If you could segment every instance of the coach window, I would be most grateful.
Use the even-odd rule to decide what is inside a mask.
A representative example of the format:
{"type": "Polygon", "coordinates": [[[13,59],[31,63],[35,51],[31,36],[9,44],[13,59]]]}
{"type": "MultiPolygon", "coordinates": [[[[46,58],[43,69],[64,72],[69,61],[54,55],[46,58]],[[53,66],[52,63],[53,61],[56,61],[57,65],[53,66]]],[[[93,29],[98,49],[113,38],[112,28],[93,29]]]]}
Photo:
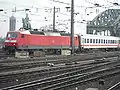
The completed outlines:
{"type": "Polygon", "coordinates": [[[113,40],[111,40],[111,43],[113,43],[113,40]]]}
{"type": "Polygon", "coordinates": [[[114,44],[114,40],[112,40],[113,45],[114,44]]]}
{"type": "Polygon", "coordinates": [[[108,43],[107,39],[106,41],[106,45],[108,43]]]}
{"type": "Polygon", "coordinates": [[[82,43],[85,43],[85,39],[83,37],[82,39],[82,43]]]}
{"type": "Polygon", "coordinates": [[[114,40],[114,44],[116,44],[116,40],[114,40]]]}
{"type": "Polygon", "coordinates": [[[116,40],[116,44],[120,43],[118,42],[120,41],[116,40]]]}
{"type": "Polygon", "coordinates": [[[84,39],[84,43],[86,43],[86,39],[84,39]]]}
{"type": "Polygon", "coordinates": [[[99,42],[100,44],[100,40],[99,38],[99,42]]]}
{"type": "Polygon", "coordinates": [[[104,43],[105,45],[105,41],[104,39],[104,43]]]}
{"type": "Polygon", "coordinates": [[[116,40],[114,42],[116,45],[116,40]]]}
{"type": "Polygon", "coordinates": [[[98,43],[98,39],[96,39],[96,43],[98,43]]]}
{"type": "Polygon", "coordinates": [[[95,43],[95,39],[93,39],[93,43],[95,43]]]}
{"type": "Polygon", "coordinates": [[[87,39],[87,43],[89,43],[89,39],[87,39]]]}
{"type": "Polygon", "coordinates": [[[24,34],[23,35],[22,33],[21,38],[24,38],[24,34]]]}
{"type": "Polygon", "coordinates": [[[114,45],[114,40],[112,40],[112,41],[114,45]]]}
{"type": "Polygon", "coordinates": [[[92,43],[92,39],[90,39],[90,43],[92,43]]]}
{"type": "Polygon", "coordinates": [[[119,44],[119,40],[117,40],[117,44],[119,44]]]}
{"type": "Polygon", "coordinates": [[[101,39],[101,43],[103,43],[103,39],[101,39]]]}
{"type": "Polygon", "coordinates": [[[110,40],[108,40],[109,45],[110,44],[110,40]]]}
{"type": "Polygon", "coordinates": [[[112,40],[110,41],[111,43],[112,45],[112,40]]]}

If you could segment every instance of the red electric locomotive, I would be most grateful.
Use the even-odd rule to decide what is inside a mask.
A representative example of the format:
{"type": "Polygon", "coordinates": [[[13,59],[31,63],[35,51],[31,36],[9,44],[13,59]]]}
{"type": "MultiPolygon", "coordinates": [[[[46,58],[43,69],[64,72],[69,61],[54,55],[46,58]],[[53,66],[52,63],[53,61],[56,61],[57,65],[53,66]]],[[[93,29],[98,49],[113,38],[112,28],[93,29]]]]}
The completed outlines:
{"type": "MultiPolygon", "coordinates": [[[[49,51],[52,50],[56,52],[56,51],[60,51],[62,49],[70,49],[70,36],[68,33],[67,35],[59,33],[60,32],[51,32],[35,31],[10,31],[9,33],[8,31],[4,44],[5,50],[9,52],[9,53],[14,52],[17,50],[25,50],[31,52],[35,50],[45,50],[49,51]]],[[[75,36],[74,39],[74,44],[76,49],[77,49],[79,44],[77,43],[79,43],[78,40],[78,36],[75,36]]]]}

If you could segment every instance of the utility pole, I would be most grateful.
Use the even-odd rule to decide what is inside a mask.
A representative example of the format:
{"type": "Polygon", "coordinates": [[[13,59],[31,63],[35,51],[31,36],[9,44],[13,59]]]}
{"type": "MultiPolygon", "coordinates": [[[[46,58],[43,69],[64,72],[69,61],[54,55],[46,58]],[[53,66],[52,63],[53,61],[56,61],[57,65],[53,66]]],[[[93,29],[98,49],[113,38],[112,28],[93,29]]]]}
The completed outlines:
{"type": "Polygon", "coordinates": [[[55,7],[54,5],[53,14],[53,32],[56,31],[55,28],[55,7]]]}
{"type": "Polygon", "coordinates": [[[71,41],[70,39],[71,43],[71,47],[72,51],[71,49],[71,54],[74,54],[74,0],[71,0],[71,39],[70,37],[71,41]]]}

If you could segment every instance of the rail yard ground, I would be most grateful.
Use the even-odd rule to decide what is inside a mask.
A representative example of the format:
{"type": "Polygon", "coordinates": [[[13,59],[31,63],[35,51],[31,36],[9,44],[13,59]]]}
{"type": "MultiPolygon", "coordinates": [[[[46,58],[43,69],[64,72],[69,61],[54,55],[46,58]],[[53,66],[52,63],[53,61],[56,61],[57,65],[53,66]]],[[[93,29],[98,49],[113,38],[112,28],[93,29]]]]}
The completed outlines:
{"type": "Polygon", "coordinates": [[[71,56],[60,56],[54,55],[50,56],[46,56],[38,58],[39,57],[35,58],[35,57],[24,59],[20,59],[12,57],[4,57],[2,56],[0,60],[0,89],[5,90],[10,90],[10,89],[14,90],[18,90],[22,89],[27,90],[92,90],[92,88],[96,90],[107,90],[114,85],[119,82],[120,82],[120,55],[119,51],[116,51],[112,52],[106,52],[92,53],[78,54],[71,56]]]}

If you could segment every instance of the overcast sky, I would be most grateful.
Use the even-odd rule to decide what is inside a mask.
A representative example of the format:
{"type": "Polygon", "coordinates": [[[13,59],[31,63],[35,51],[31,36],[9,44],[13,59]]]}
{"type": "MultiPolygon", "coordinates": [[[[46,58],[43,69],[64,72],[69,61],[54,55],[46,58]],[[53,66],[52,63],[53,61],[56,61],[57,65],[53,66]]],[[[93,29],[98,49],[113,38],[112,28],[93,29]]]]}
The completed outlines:
{"type": "MultiPolygon", "coordinates": [[[[17,31],[21,26],[22,28],[22,21],[21,21],[24,16],[25,18],[25,11],[21,11],[25,9],[26,8],[28,8],[32,11],[28,13],[30,14],[29,15],[31,22],[33,28],[39,28],[43,26],[52,24],[53,16],[53,7],[59,8],[58,12],[57,10],[56,13],[56,23],[57,27],[56,28],[60,30],[60,29],[63,30],[70,32],[70,14],[69,10],[67,11],[68,10],[64,7],[70,7],[71,0],[0,0],[0,8],[5,10],[2,12],[0,12],[0,27],[1,33],[0,31],[0,36],[5,36],[7,32],[8,30],[9,32],[9,17],[13,15],[15,16],[17,20],[16,29],[17,31]],[[14,10],[15,6],[17,11],[16,13],[12,13],[12,10],[14,10]],[[69,28],[66,28],[67,27],[69,28]]],[[[111,7],[109,6],[113,6],[112,3],[116,2],[120,3],[120,1],[118,0],[74,0],[75,4],[75,13],[80,13],[76,15],[75,16],[75,33],[86,33],[86,22],[80,23],[83,20],[87,20],[85,21],[91,20],[96,17],[99,13],[107,9],[112,8],[120,8],[117,6],[111,7]],[[94,6],[95,2],[103,6],[101,7],[96,7],[94,6]],[[92,7],[94,8],[91,8],[92,7]]]]}

